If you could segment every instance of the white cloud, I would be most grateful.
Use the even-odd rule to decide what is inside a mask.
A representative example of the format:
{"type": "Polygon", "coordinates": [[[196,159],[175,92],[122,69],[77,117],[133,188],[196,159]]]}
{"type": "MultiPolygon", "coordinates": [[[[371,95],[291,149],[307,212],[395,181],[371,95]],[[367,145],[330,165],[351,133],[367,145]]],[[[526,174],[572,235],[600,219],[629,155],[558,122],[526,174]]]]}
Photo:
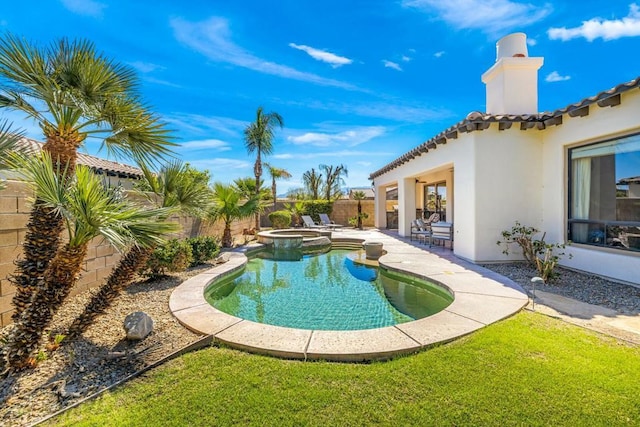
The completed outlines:
{"type": "Polygon", "coordinates": [[[536,46],[537,44],[537,40],[533,38],[529,38],[528,36],[526,43],[530,46],[536,46]]]}
{"type": "Polygon", "coordinates": [[[300,81],[304,81],[324,86],[338,87],[349,90],[362,90],[355,86],[341,81],[325,78],[315,74],[299,71],[291,67],[262,59],[234,43],[231,38],[231,33],[227,20],[220,17],[213,17],[201,22],[189,22],[180,18],[173,18],[170,23],[173,29],[175,38],[182,43],[213,61],[226,63],[256,71],[262,73],[300,81]]]}
{"type": "Polygon", "coordinates": [[[107,7],[107,5],[96,1],[90,0],[61,0],[64,7],[68,10],[74,13],[81,15],[96,17],[101,17],[102,15],[103,9],[107,7]]]}
{"type": "Polygon", "coordinates": [[[401,58],[402,61],[404,62],[408,62],[412,60],[412,58],[408,56],[404,55],[401,58]]]}
{"type": "Polygon", "coordinates": [[[181,149],[186,150],[205,150],[226,151],[231,150],[230,144],[228,142],[216,139],[207,139],[205,140],[196,140],[180,143],[181,149]]]}
{"type": "Polygon", "coordinates": [[[183,86],[174,83],[166,80],[159,79],[152,77],[148,76],[144,76],[144,80],[150,83],[166,86],[176,88],[182,88],[183,86]]]}
{"type": "Polygon", "coordinates": [[[549,3],[539,6],[529,3],[520,3],[509,0],[404,0],[401,5],[418,9],[430,14],[434,15],[456,29],[476,29],[491,35],[499,35],[510,29],[525,27],[541,20],[551,13],[552,7],[549,3]]]}
{"type": "Polygon", "coordinates": [[[384,67],[390,68],[394,69],[398,71],[402,71],[402,68],[396,63],[391,61],[385,60],[383,60],[384,67]]]}
{"type": "Polygon", "coordinates": [[[567,75],[568,76],[561,76],[557,71],[553,71],[547,75],[545,79],[546,82],[555,82],[566,81],[570,79],[571,77],[567,75]]]}
{"type": "Polygon", "coordinates": [[[359,165],[361,166],[366,167],[373,165],[372,164],[372,162],[364,161],[359,161],[355,163],[359,165]]]}
{"type": "Polygon", "coordinates": [[[598,38],[608,41],[624,37],[631,37],[640,36],[640,9],[637,4],[633,3],[629,5],[629,12],[627,16],[621,19],[607,20],[596,17],[587,21],[583,21],[581,26],[572,28],[560,27],[562,28],[549,28],[548,35],[550,39],[554,40],[558,39],[563,41],[567,41],[576,38],[583,37],[590,42],[598,38]]]}
{"type": "Polygon", "coordinates": [[[172,113],[163,117],[164,121],[178,128],[182,133],[189,132],[198,135],[205,135],[209,134],[213,131],[224,133],[233,136],[240,135],[243,130],[250,122],[226,117],[212,116],[205,116],[196,114],[178,113],[172,113]]]}
{"type": "Polygon", "coordinates": [[[288,136],[287,140],[297,145],[311,145],[323,147],[329,146],[344,145],[352,147],[359,145],[384,134],[387,128],[380,126],[371,126],[369,127],[361,127],[340,132],[335,133],[319,132],[309,132],[296,136],[288,136]]]}
{"type": "Polygon", "coordinates": [[[444,51],[439,51],[435,53],[434,52],[434,57],[439,58],[443,56],[446,52],[444,51]]]}
{"type": "Polygon", "coordinates": [[[147,73],[152,72],[158,70],[163,70],[166,68],[165,67],[155,64],[147,62],[139,61],[136,61],[128,63],[137,70],[142,73],[147,73]]]}
{"type": "Polygon", "coordinates": [[[228,158],[213,158],[215,159],[199,160],[189,160],[190,165],[191,165],[198,169],[209,169],[213,171],[217,170],[222,171],[230,169],[247,169],[252,172],[252,163],[248,161],[228,158]]]}
{"type": "Polygon", "coordinates": [[[289,43],[289,47],[303,51],[313,58],[320,61],[328,63],[334,68],[350,64],[353,62],[351,59],[337,55],[327,51],[318,49],[304,45],[298,45],[294,43],[289,43]]]}
{"type": "Polygon", "coordinates": [[[293,159],[306,160],[310,159],[317,160],[321,158],[333,159],[347,157],[364,157],[364,158],[376,156],[377,157],[386,157],[395,154],[390,152],[355,150],[342,150],[338,151],[330,151],[307,153],[289,153],[270,156],[273,158],[278,159],[293,159]]]}

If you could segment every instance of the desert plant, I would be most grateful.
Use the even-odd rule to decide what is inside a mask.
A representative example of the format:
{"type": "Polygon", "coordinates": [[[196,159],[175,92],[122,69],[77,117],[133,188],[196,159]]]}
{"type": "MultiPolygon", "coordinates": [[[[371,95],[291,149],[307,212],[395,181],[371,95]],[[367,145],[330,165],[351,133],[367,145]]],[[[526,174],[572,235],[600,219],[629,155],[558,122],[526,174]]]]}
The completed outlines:
{"type": "MultiPolygon", "coordinates": [[[[137,80],[134,70],[113,61],[97,51],[92,43],[82,40],[73,42],[63,38],[47,47],[37,46],[9,33],[0,37],[0,107],[19,111],[35,121],[43,131],[46,142],[43,147],[57,167],[55,171],[67,170],[69,178],[73,176],[78,151],[88,136],[101,138],[108,152],[117,155],[129,155],[145,163],[154,161],[172,151],[167,129],[140,99],[137,89],[137,80]]],[[[39,198],[33,204],[24,240],[23,257],[17,264],[17,270],[12,279],[16,287],[13,303],[15,310],[13,318],[17,319],[33,300],[32,294],[57,251],[64,227],[62,215],[48,207],[39,198]]]]}
{"type": "Polygon", "coordinates": [[[10,367],[22,368],[35,350],[43,332],[50,323],[54,314],[63,303],[79,276],[89,243],[94,237],[101,236],[119,250],[134,242],[142,247],[161,242],[161,234],[176,230],[174,225],[156,219],[166,211],[155,209],[144,209],[130,204],[114,196],[113,190],[103,186],[101,179],[86,167],[76,167],[72,178],[68,178],[65,172],[56,171],[47,152],[43,152],[41,156],[22,159],[21,172],[43,205],[64,219],[69,240],[60,247],[44,272],[29,304],[16,321],[6,348],[6,359],[10,367]]]}
{"type": "Polygon", "coordinates": [[[368,214],[362,212],[362,205],[361,201],[365,199],[366,195],[363,191],[356,191],[353,196],[356,201],[357,199],[357,206],[356,225],[355,225],[358,229],[362,229],[363,228],[362,224],[362,220],[368,218],[368,214]]]}
{"type": "Polygon", "coordinates": [[[304,201],[298,201],[293,203],[284,203],[284,209],[288,211],[291,215],[292,221],[296,226],[301,226],[301,217],[304,213],[304,201]]]}
{"type": "Polygon", "coordinates": [[[269,218],[274,228],[279,229],[288,228],[291,224],[292,217],[290,212],[285,210],[280,210],[278,211],[274,211],[269,214],[269,218]]]}
{"type": "Polygon", "coordinates": [[[220,250],[220,244],[218,238],[210,236],[199,236],[187,239],[187,241],[191,247],[193,260],[190,265],[191,267],[203,264],[217,256],[220,250]]]}
{"type": "Polygon", "coordinates": [[[230,247],[234,244],[231,234],[231,223],[235,220],[248,218],[256,214],[259,210],[259,195],[254,195],[254,197],[247,199],[243,199],[241,194],[238,189],[231,185],[226,185],[218,182],[214,184],[213,193],[213,206],[209,213],[209,219],[214,220],[221,219],[224,223],[224,228],[222,242],[222,247],[230,247]]]}
{"type": "Polygon", "coordinates": [[[168,272],[177,272],[186,270],[193,261],[193,256],[191,246],[186,240],[172,239],[163,245],[155,248],[148,260],[142,274],[151,277],[157,277],[165,275],[168,272]]]}
{"type": "Polygon", "coordinates": [[[323,191],[325,200],[329,201],[338,198],[341,194],[340,186],[344,183],[343,176],[347,178],[348,174],[347,167],[341,164],[336,166],[332,165],[321,164],[319,167],[325,174],[325,181],[323,185],[323,191]]]}
{"type": "MultiPolygon", "coordinates": [[[[208,186],[208,173],[198,171],[192,167],[179,161],[173,161],[163,165],[157,173],[153,173],[143,165],[144,178],[138,187],[151,206],[166,209],[165,217],[172,213],[186,213],[194,217],[202,217],[206,212],[210,202],[211,192],[208,186]]],[[[141,269],[143,269],[154,250],[155,245],[143,246],[133,244],[112,271],[106,281],[93,296],[81,314],[72,322],[67,335],[71,338],[75,338],[84,332],[98,316],[106,311],[120,294],[135,278],[141,269]]]]}
{"type": "Polygon", "coordinates": [[[510,252],[510,246],[516,244],[521,248],[523,256],[528,263],[536,268],[542,279],[546,282],[553,279],[556,275],[554,270],[564,252],[554,252],[557,250],[564,250],[567,245],[558,243],[546,243],[544,240],[547,233],[543,233],[540,239],[534,239],[534,235],[538,234],[540,231],[533,227],[525,226],[516,221],[514,226],[509,230],[505,230],[501,233],[503,240],[496,241],[498,245],[504,245],[503,254],[508,255],[510,252]]]}

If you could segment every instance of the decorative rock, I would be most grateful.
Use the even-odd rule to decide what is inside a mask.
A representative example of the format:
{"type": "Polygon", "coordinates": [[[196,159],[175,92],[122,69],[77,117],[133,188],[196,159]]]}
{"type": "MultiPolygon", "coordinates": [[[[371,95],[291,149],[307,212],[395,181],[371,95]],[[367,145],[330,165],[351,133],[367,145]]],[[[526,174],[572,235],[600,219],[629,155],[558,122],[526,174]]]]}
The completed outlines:
{"type": "Polygon", "coordinates": [[[135,312],[126,316],[123,325],[127,335],[127,339],[132,340],[142,340],[153,331],[153,321],[150,316],[143,312],[135,312]]]}

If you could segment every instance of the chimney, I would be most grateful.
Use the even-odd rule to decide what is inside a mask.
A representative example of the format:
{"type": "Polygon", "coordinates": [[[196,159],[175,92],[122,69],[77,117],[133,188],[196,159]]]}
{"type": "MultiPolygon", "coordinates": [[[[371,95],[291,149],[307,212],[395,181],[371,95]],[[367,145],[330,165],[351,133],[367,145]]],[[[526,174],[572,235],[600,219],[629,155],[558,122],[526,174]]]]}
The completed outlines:
{"type": "Polygon", "coordinates": [[[543,63],[543,57],[528,57],[526,34],[522,33],[514,33],[504,37],[497,42],[497,56],[495,64],[482,75],[482,81],[486,86],[486,114],[538,114],[537,72],[543,63]]]}

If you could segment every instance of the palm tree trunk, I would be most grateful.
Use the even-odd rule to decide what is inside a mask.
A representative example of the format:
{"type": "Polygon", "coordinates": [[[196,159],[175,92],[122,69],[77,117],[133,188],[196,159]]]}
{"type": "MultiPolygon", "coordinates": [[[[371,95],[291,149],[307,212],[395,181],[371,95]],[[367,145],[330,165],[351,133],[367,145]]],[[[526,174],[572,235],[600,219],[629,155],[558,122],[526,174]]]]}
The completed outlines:
{"type": "Polygon", "coordinates": [[[31,304],[22,314],[8,338],[6,349],[6,360],[11,368],[20,369],[29,366],[30,358],[37,348],[44,331],[49,325],[55,313],[69,294],[76,281],[81,269],[81,265],[86,255],[88,244],[72,247],[67,244],[54,257],[45,273],[42,283],[34,293],[31,304]]]}
{"type": "Polygon", "coordinates": [[[16,287],[16,291],[12,301],[15,311],[12,317],[13,321],[17,321],[30,304],[33,292],[44,275],[46,269],[57,250],[64,224],[62,217],[56,214],[53,210],[42,205],[42,201],[36,200],[31,212],[23,245],[24,258],[17,261],[17,271],[10,279],[16,287]]]}
{"type": "MultiPolygon", "coordinates": [[[[262,169],[261,156],[260,150],[258,147],[256,161],[254,167],[254,172],[256,180],[256,195],[259,201],[260,195],[260,178],[262,173],[262,169]]],[[[260,212],[259,209],[256,213],[255,222],[255,229],[257,233],[260,229],[260,212]]]]}
{"type": "Polygon", "coordinates": [[[121,260],[109,276],[106,282],[93,297],[84,310],[72,323],[67,334],[67,338],[75,338],[81,335],[95,320],[99,315],[104,313],[109,308],[113,302],[132,281],[136,276],[141,267],[143,267],[153,252],[154,248],[141,248],[136,246],[131,249],[121,260]]]}
{"type": "Polygon", "coordinates": [[[226,221],[225,222],[225,227],[223,232],[222,245],[223,247],[228,248],[229,248],[233,246],[233,242],[231,234],[230,222],[226,221]]]}
{"type": "MultiPolygon", "coordinates": [[[[16,292],[12,300],[15,311],[12,318],[15,323],[29,305],[34,291],[42,278],[48,265],[54,257],[59,246],[60,238],[64,225],[62,217],[43,205],[37,198],[31,211],[23,246],[23,258],[16,263],[18,269],[11,279],[16,287],[16,292]]],[[[83,139],[78,133],[67,136],[61,136],[57,134],[49,135],[42,149],[49,153],[59,173],[64,173],[66,167],[66,176],[71,176],[75,168],[77,157],[77,148],[81,143],[83,139]]]]}

